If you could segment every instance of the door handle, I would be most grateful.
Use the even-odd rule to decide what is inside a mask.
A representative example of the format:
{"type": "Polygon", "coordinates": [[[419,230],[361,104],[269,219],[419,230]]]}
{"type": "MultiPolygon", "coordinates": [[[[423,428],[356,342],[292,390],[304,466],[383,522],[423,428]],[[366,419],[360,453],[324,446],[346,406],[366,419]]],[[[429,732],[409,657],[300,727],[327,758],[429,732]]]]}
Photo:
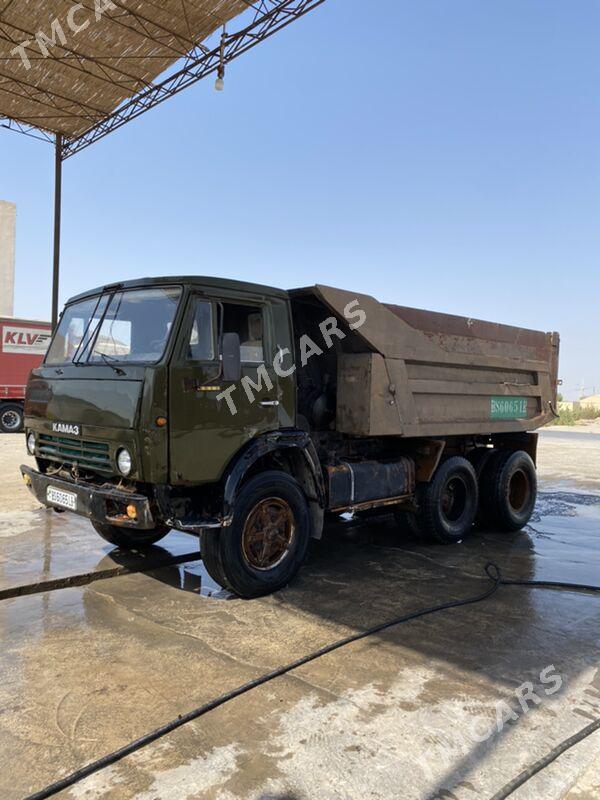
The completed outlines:
{"type": "Polygon", "coordinates": [[[258,404],[262,407],[278,407],[281,403],[277,400],[264,400],[266,401],[262,401],[258,404]]]}

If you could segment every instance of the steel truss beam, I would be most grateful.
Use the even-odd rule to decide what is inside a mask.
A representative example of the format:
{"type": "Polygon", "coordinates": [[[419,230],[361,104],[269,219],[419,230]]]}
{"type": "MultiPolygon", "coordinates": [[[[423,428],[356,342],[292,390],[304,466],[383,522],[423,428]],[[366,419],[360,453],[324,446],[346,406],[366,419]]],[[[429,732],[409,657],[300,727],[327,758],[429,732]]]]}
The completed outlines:
{"type": "Polygon", "coordinates": [[[12,119],[8,119],[0,117],[0,127],[16,132],[21,133],[32,138],[33,138],[50,143],[54,143],[56,137],[30,124],[17,121],[12,119]]]}
{"type": "Polygon", "coordinates": [[[223,43],[206,52],[205,46],[197,46],[186,58],[184,66],[172,75],[132,98],[76,139],[64,139],[63,158],[69,158],[134,119],[197,82],[217,72],[221,63],[225,65],[322,4],[326,0],[261,0],[260,4],[248,5],[256,11],[253,21],[239,32],[225,35],[223,43]]]}
{"type": "MultiPolygon", "coordinates": [[[[113,112],[96,122],[90,119],[91,127],[79,137],[71,139],[63,138],[60,152],[62,161],[67,159],[195,83],[217,72],[221,65],[225,65],[322,4],[326,0],[244,0],[253,14],[251,22],[237,32],[225,35],[213,49],[209,49],[203,44],[196,45],[185,57],[183,67],[156,84],[151,84],[143,91],[121,105],[113,112]]],[[[30,122],[0,118],[0,126],[54,144],[57,136],[30,122]]],[[[79,109],[90,114],[90,107],[79,104],[79,109]]],[[[75,69],[81,69],[79,59],[75,57],[75,69]]],[[[99,116],[101,110],[93,109],[91,116],[99,116]]],[[[47,91],[40,87],[39,94],[43,94],[47,91]]],[[[115,23],[122,24],[120,19],[113,19],[115,23]]],[[[44,119],[40,118],[40,126],[44,125],[44,119]]],[[[59,59],[67,63],[72,64],[65,59],[59,59]]]]}
{"type": "MultiPolygon", "coordinates": [[[[151,84],[142,92],[120,106],[112,113],[95,123],[81,136],[70,140],[58,134],[53,134],[35,125],[31,121],[0,118],[0,126],[52,144],[55,150],[54,245],[52,303],[52,324],[55,329],[58,316],[62,189],[62,163],[67,159],[200,80],[214,73],[221,74],[219,69],[322,4],[324,0],[243,0],[254,14],[252,21],[236,33],[223,33],[220,43],[210,51],[204,44],[197,44],[185,57],[184,66],[157,84],[151,84]]],[[[47,99],[43,103],[63,113],[51,92],[41,87],[27,85],[22,87],[47,99]]],[[[72,52],[73,61],[58,59],[83,72],[81,55],[72,52]]],[[[72,105],[88,115],[102,112],[98,109],[73,101],[72,105]]],[[[144,19],[141,34],[151,38],[144,19]]],[[[45,115],[40,121],[40,126],[49,120],[45,115]]],[[[108,81],[108,75],[94,76],[108,81]]],[[[101,64],[104,71],[112,68],[108,65],[101,64]]],[[[113,23],[123,24],[122,20],[114,18],[113,23]]],[[[6,92],[6,80],[0,89],[6,92]]],[[[142,23],[138,17],[135,22],[142,23]]]]}

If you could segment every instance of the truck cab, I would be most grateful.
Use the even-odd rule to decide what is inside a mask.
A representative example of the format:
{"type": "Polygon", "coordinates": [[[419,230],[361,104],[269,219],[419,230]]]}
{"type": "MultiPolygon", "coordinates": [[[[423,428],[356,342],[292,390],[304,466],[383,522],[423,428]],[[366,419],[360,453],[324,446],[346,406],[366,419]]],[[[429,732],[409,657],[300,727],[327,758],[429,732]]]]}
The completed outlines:
{"type": "MultiPolygon", "coordinates": [[[[26,392],[26,435],[28,451],[36,457],[38,470],[23,469],[25,480],[43,504],[87,516],[101,536],[119,547],[138,547],[154,543],[174,528],[194,533],[221,530],[230,525],[241,486],[269,453],[289,451],[290,459],[303,459],[299,474],[320,512],[322,501],[318,461],[307,433],[296,426],[296,384],[293,371],[284,365],[285,355],[294,352],[289,299],[285,291],[216,279],[169,278],[137,281],[107,286],[69,300],[42,366],[33,371],[26,392]]],[[[290,521],[274,556],[252,556],[249,544],[246,558],[261,571],[281,559],[293,539],[297,563],[303,559],[307,537],[292,535],[290,521]]],[[[292,519],[287,505],[267,503],[261,510],[261,519],[283,509],[292,519]]],[[[284,486],[298,505],[301,490],[284,486]]],[[[256,594],[257,586],[238,587],[241,593],[256,594]]],[[[307,503],[302,526],[311,529],[307,503]]],[[[216,579],[230,584],[215,565],[216,579]]],[[[203,543],[207,550],[215,534],[203,543]]]]}
{"type": "Polygon", "coordinates": [[[215,278],[173,277],[113,284],[79,295],[67,303],[43,364],[32,372],[25,397],[26,445],[38,468],[21,467],[26,486],[47,506],[87,517],[101,537],[123,549],[152,545],[173,529],[200,535],[203,561],[214,580],[244,597],[253,597],[284,587],[300,568],[311,537],[320,538],[326,513],[392,509],[401,524],[445,543],[460,541],[472,528],[479,509],[479,488],[485,481],[488,513],[508,530],[524,526],[535,505],[535,435],[528,432],[551,420],[559,342],[551,335],[483,323],[473,348],[473,321],[385,306],[368,297],[323,287],[291,291],[215,278]],[[502,488],[489,488],[490,475],[502,488]]]}

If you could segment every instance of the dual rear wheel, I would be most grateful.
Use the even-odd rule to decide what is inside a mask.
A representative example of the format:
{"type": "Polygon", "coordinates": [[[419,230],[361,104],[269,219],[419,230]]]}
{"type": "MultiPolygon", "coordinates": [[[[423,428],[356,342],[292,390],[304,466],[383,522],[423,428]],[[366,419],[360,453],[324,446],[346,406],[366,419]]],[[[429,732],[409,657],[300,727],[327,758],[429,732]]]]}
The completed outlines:
{"type": "Polygon", "coordinates": [[[516,452],[481,448],[472,452],[468,459],[454,456],[441,463],[430,483],[419,486],[417,490],[417,513],[400,510],[395,513],[398,523],[414,535],[444,544],[457,543],[470,534],[476,522],[492,530],[501,531],[518,531],[528,523],[533,513],[537,497],[537,479],[535,466],[530,456],[522,450],[516,452]]]}
{"type": "MultiPolygon", "coordinates": [[[[232,525],[218,530],[204,530],[201,534],[201,551],[204,564],[211,577],[222,586],[245,598],[259,597],[282,588],[294,577],[306,556],[312,526],[307,500],[298,482],[286,472],[269,471],[251,477],[242,487],[236,501],[232,525]]],[[[537,495],[536,467],[525,452],[486,450],[481,452],[474,452],[469,459],[455,456],[442,462],[430,483],[418,486],[416,501],[417,514],[398,509],[396,513],[399,522],[414,534],[444,544],[457,543],[470,534],[477,520],[492,530],[515,531],[525,527],[533,512],[537,495]]],[[[161,528],[141,533],[109,525],[93,523],[98,533],[111,543],[125,548],[149,546],[165,536],[169,529],[161,528]]]]}
{"type": "Polygon", "coordinates": [[[512,452],[496,451],[486,464],[480,478],[480,502],[479,521],[481,525],[490,529],[511,532],[519,531],[527,525],[533,514],[537,499],[537,476],[535,466],[530,456],[523,451],[512,452]]]}

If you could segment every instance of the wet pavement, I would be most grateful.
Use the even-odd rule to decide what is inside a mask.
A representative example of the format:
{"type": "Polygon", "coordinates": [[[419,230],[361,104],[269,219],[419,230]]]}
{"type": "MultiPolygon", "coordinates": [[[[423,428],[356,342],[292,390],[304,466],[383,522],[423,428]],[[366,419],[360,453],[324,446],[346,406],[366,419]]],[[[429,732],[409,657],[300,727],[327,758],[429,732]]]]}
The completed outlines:
{"type": "MultiPolygon", "coordinates": [[[[600,495],[560,473],[560,465],[551,465],[562,478],[558,486],[551,475],[542,488],[536,514],[526,532],[512,535],[478,532],[456,547],[425,546],[398,531],[390,517],[330,523],[323,541],[315,544],[301,576],[278,595],[251,602],[235,599],[211,583],[198,560],[135,574],[121,574],[95,583],[0,601],[0,798],[17,800],[230,689],[338,639],[418,609],[480,593],[490,584],[482,569],[493,560],[509,578],[599,583],[600,495]]],[[[288,800],[370,798],[489,798],[519,772],[600,715],[600,601],[597,596],[547,590],[503,587],[489,600],[411,622],[350,645],[239,698],[58,795],[63,800],[288,800]],[[537,700],[521,706],[516,691],[529,681],[537,700]]],[[[145,567],[137,555],[124,556],[100,539],[85,521],[38,509],[22,527],[0,533],[0,588],[126,566],[145,567]]],[[[600,797],[599,734],[578,745],[513,796],[519,800],[534,798],[581,800],[600,797]]],[[[163,559],[195,551],[196,539],[172,532],[143,559],[163,559]]]]}
{"type": "Polygon", "coordinates": [[[539,473],[545,483],[558,487],[576,487],[580,491],[590,492],[600,494],[600,433],[590,433],[586,429],[556,430],[551,427],[540,431],[540,456],[539,473]]]}
{"type": "MultiPolygon", "coordinates": [[[[132,570],[145,570],[150,565],[188,554],[191,560],[199,555],[198,538],[173,531],[164,541],[164,545],[132,553],[123,553],[96,535],[90,525],[76,517],[66,514],[57,515],[52,510],[40,509],[28,515],[28,524],[24,530],[9,537],[5,529],[10,529],[10,520],[0,520],[0,597],[15,587],[26,585],[30,586],[43,582],[53,582],[57,584],[71,577],[126,567],[132,570]]],[[[217,591],[221,588],[213,583],[212,588],[217,591]]]]}

